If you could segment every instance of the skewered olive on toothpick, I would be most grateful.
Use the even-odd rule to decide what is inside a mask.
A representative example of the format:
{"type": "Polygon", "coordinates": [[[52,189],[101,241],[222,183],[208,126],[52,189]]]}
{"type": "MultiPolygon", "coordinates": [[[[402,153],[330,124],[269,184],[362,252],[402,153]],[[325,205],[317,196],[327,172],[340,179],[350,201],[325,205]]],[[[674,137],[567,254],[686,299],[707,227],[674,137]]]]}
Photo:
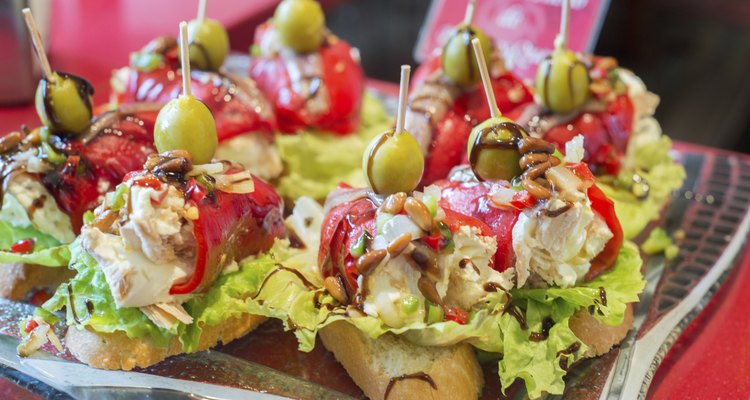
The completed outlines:
{"type": "Polygon", "coordinates": [[[207,0],[200,0],[199,5],[197,18],[188,23],[188,32],[189,58],[192,66],[198,69],[217,71],[222,65],[230,50],[228,34],[224,26],[219,22],[215,20],[205,18],[206,14],[207,0]]]}
{"type": "Polygon", "coordinates": [[[444,46],[442,51],[441,62],[444,73],[451,81],[463,86],[470,86],[480,82],[480,77],[479,68],[472,44],[473,39],[479,39],[485,60],[490,58],[492,47],[490,40],[482,30],[471,24],[474,12],[475,1],[471,1],[468,6],[464,22],[457,26],[444,46]]]}
{"type": "Polygon", "coordinates": [[[214,118],[211,112],[205,104],[191,95],[190,82],[190,64],[184,60],[189,59],[187,41],[183,40],[188,36],[187,29],[187,23],[183,22],[180,25],[181,48],[183,75],[183,94],[167,103],[161,110],[157,117],[154,130],[154,137],[155,145],[159,153],[175,150],[186,150],[191,154],[193,163],[198,164],[210,163],[218,145],[218,137],[214,118]]]}
{"type": "Polygon", "coordinates": [[[92,97],[94,90],[90,83],[84,79],[74,75],[53,71],[50,66],[41,38],[31,11],[27,8],[22,11],[43,71],[43,76],[36,90],[35,101],[36,110],[43,124],[47,126],[52,133],[77,133],[83,131],[89,123],[92,117],[92,97]]]}
{"type": "Polygon", "coordinates": [[[567,48],[568,25],[569,15],[569,0],[564,0],[563,5],[561,31],[555,42],[555,48],[550,56],[544,59],[539,66],[536,77],[535,88],[539,101],[548,109],[554,113],[565,114],[574,111],[588,99],[590,80],[587,68],[576,53],[567,48]]]}
{"type": "Polygon", "coordinates": [[[189,57],[192,65],[196,68],[204,70],[218,70],[223,64],[225,59],[229,52],[229,40],[228,35],[223,25],[218,21],[211,19],[200,20],[196,19],[188,22],[188,42],[190,46],[189,57]]]}
{"type": "Polygon", "coordinates": [[[489,75],[482,52],[478,51],[481,43],[478,39],[473,39],[472,45],[476,50],[476,56],[480,66],[480,74],[490,108],[491,117],[474,128],[471,133],[467,146],[470,164],[472,169],[479,180],[505,180],[510,181],[515,177],[521,174],[522,170],[519,164],[521,155],[518,149],[519,141],[528,135],[520,126],[511,120],[502,116],[497,106],[489,75]]]}
{"type": "Polygon", "coordinates": [[[401,78],[397,121],[395,129],[382,134],[372,140],[363,154],[363,170],[368,184],[376,194],[388,195],[400,192],[409,193],[417,187],[422,177],[424,166],[424,158],[420,145],[414,137],[403,129],[405,116],[406,101],[410,70],[410,66],[404,65],[401,69],[401,78]]]}
{"type": "Polygon", "coordinates": [[[273,23],[277,30],[281,43],[299,53],[307,53],[316,51],[320,46],[322,42],[325,30],[325,17],[322,9],[318,2],[313,0],[283,0],[277,7],[273,19],[273,23]]]}

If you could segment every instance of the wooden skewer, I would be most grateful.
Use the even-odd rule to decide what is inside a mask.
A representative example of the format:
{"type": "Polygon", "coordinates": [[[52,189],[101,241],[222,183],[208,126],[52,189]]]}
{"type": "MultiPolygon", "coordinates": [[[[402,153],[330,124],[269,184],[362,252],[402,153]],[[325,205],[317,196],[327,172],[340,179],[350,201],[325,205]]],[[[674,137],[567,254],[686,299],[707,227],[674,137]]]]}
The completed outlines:
{"type": "Polygon", "coordinates": [[[206,16],[207,2],[207,0],[199,0],[199,4],[197,17],[198,21],[204,21],[206,16]]]}
{"type": "Polygon", "coordinates": [[[403,132],[405,123],[405,117],[407,102],[408,86],[409,88],[410,71],[411,67],[408,65],[402,65],[401,68],[400,87],[399,96],[398,112],[397,115],[396,128],[395,132],[399,133],[403,132]]]}
{"type": "Polygon", "coordinates": [[[48,59],[45,50],[43,42],[31,11],[29,8],[24,8],[22,12],[24,16],[26,24],[30,33],[32,41],[42,69],[45,79],[49,80],[53,80],[54,76],[48,59]]]}
{"type": "Polygon", "coordinates": [[[559,48],[567,47],[568,38],[570,5],[570,0],[563,0],[562,7],[561,19],[560,28],[560,32],[557,37],[555,41],[555,46],[559,48]]]}
{"type": "Polygon", "coordinates": [[[463,20],[464,24],[469,25],[472,23],[475,11],[476,5],[477,0],[470,0],[466,10],[464,21],[463,20]]]}
{"type": "Polygon", "coordinates": [[[183,95],[192,97],[190,75],[190,65],[189,46],[187,28],[187,23],[183,21],[179,24],[180,30],[180,50],[181,54],[182,76],[183,95]]]}
{"type": "Polygon", "coordinates": [[[472,44],[476,57],[484,89],[490,109],[491,117],[494,118],[501,117],[502,115],[497,105],[486,61],[482,49],[480,40],[477,38],[472,39],[472,44]]]}

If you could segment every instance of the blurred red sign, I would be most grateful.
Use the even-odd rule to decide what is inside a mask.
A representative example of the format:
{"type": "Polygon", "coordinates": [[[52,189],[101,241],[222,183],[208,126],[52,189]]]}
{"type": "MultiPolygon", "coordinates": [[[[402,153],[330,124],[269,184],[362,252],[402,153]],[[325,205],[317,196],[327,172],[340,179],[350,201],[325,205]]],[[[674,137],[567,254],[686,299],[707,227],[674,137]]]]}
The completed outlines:
{"type": "MultiPolygon", "coordinates": [[[[552,50],[555,37],[559,31],[562,0],[478,0],[473,22],[494,39],[500,48],[508,66],[524,78],[533,77],[537,65],[552,50]]],[[[444,43],[454,26],[463,20],[469,0],[433,0],[431,7],[415,50],[415,58],[421,62],[444,43]]],[[[577,51],[593,51],[610,0],[571,0],[569,39],[568,46],[577,51]]]]}

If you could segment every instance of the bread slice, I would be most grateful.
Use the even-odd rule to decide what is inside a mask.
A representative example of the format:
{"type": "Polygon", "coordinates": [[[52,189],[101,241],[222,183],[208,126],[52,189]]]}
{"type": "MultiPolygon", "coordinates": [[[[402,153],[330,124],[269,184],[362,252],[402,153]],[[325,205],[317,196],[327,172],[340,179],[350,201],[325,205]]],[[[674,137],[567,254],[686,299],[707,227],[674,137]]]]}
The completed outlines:
{"type": "MultiPolygon", "coordinates": [[[[77,359],[95,368],[113,370],[130,370],[134,368],[144,368],[157,363],[169,357],[183,353],[182,347],[177,337],[173,338],[168,347],[156,347],[145,339],[130,339],[124,332],[100,333],[85,329],[70,326],[65,337],[65,345],[77,359]]],[[[204,326],[196,352],[209,349],[220,343],[228,343],[248,333],[265,321],[265,317],[246,314],[240,317],[233,317],[216,326],[204,326]]]]}
{"type": "Polygon", "coordinates": [[[29,264],[15,263],[0,263],[0,297],[16,301],[24,299],[33,289],[49,289],[53,290],[63,282],[68,280],[74,276],[74,271],[64,267],[55,268],[29,264]]]}
{"type": "Polygon", "coordinates": [[[324,345],[331,351],[368,398],[375,400],[386,398],[390,400],[407,399],[433,400],[444,399],[476,399],[480,394],[484,383],[482,370],[476,359],[474,349],[469,344],[461,344],[448,347],[426,347],[416,345],[394,335],[387,334],[377,339],[371,339],[346,321],[338,321],[321,330],[320,335],[324,345]],[[423,378],[403,378],[415,374],[423,378]],[[433,386],[425,377],[432,380],[433,386]]]}
{"type": "Polygon", "coordinates": [[[574,334],[584,342],[588,347],[585,357],[594,357],[602,355],[610,351],[612,347],[620,343],[625,337],[633,325],[633,305],[629,304],[626,308],[623,323],[617,326],[610,326],[603,323],[598,320],[585,309],[578,310],[569,320],[569,325],[574,334]]]}

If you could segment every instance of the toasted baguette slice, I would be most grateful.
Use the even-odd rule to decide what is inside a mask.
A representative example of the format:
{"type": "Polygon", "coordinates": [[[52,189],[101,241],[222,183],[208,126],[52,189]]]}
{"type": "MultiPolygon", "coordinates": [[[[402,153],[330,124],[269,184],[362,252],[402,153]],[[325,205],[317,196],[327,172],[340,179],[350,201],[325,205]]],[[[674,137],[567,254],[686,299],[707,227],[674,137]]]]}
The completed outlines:
{"type": "MultiPolygon", "coordinates": [[[[134,368],[144,368],[157,363],[169,357],[183,353],[178,337],[173,338],[168,347],[157,347],[143,339],[130,339],[124,332],[106,333],[99,333],[70,326],[65,337],[65,345],[77,359],[95,368],[114,370],[130,370],[134,368]]],[[[203,328],[202,334],[196,351],[203,351],[222,343],[228,343],[247,334],[263,322],[267,318],[259,316],[246,314],[241,317],[234,317],[216,326],[208,326],[203,328]]]]}
{"type": "Polygon", "coordinates": [[[55,268],[29,264],[15,263],[0,263],[0,297],[12,300],[22,300],[34,289],[54,289],[63,282],[68,280],[74,276],[74,271],[64,267],[55,268]]]}
{"type": "Polygon", "coordinates": [[[484,383],[482,370],[476,359],[475,352],[470,345],[464,344],[447,347],[425,347],[416,345],[390,334],[381,337],[375,340],[369,338],[352,325],[344,321],[338,321],[321,330],[320,335],[324,344],[345,368],[354,381],[371,400],[384,399],[390,385],[389,400],[408,399],[434,400],[441,399],[476,399],[480,394],[484,383]],[[423,373],[434,382],[435,388],[426,380],[414,378],[408,379],[397,379],[405,375],[423,373]]]}
{"type": "Polygon", "coordinates": [[[585,309],[578,310],[570,319],[569,325],[574,334],[584,342],[589,347],[584,357],[594,357],[602,355],[610,351],[612,347],[620,343],[625,337],[633,325],[633,305],[629,304],[625,311],[623,323],[617,326],[610,326],[601,322],[594,317],[585,309]]]}

